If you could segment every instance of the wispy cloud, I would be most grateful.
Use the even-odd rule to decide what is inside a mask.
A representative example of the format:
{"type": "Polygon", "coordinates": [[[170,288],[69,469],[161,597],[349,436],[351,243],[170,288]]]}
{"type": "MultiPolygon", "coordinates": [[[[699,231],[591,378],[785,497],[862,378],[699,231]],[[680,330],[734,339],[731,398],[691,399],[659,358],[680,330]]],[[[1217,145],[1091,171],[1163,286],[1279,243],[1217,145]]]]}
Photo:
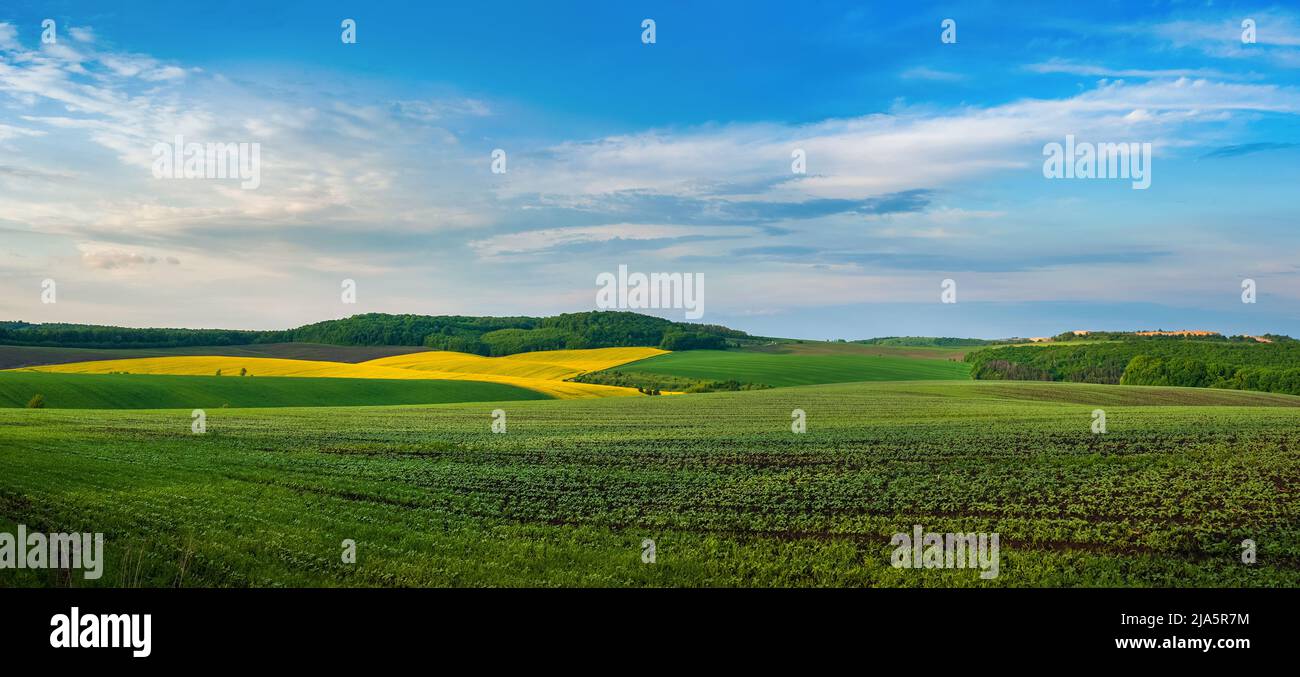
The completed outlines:
{"type": "Polygon", "coordinates": [[[1236,157],[1255,153],[1296,148],[1300,146],[1300,144],[1294,143],[1266,142],[1254,142],[1256,143],[1239,144],[1220,147],[1203,154],[1200,158],[1221,158],[1236,157]]]}
{"type": "Polygon", "coordinates": [[[595,243],[620,242],[642,242],[660,245],[690,238],[702,238],[741,237],[755,234],[754,228],[742,227],[714,227],[622,223],[598,226],[549,229],[506,234],[469,242],[469,246],[482,258],[489,259],[505,258],[522,254],[546,254],[564,248],[595,243]]]}
{"type": "Polygon", "coordinates": [[[172,256],[161,258],[155,256],[117,250],[105,250],[101,251],[83,251],[82,260],[88,267],[109,270],[156,264],[162,262],[174,265],[179,265],[179,259],[172,256]]]}
{"type": "Polygon", "coordinates": [[[906,80],[920,80],[940,82],[957,82],[966,78],[961,74],[948,71],[939,70],[925,66],[914,66],[903,71],[899,76],[906,80]]]}
{"type": "Polygon", "coordinates": [[[1138,68],[1118,68],[1095,64],[1091,64],[1056,58],[1049,61],[1026,65],[1024,69],[1031,72],[1046,74],[1065,74],[1096,78],[1165,79],[1189,78],[1226,80],[1243,79],[1257,79],[1261,76],[1254,74],[1238,74],[1211,68],[1172,68],[1160,69],[1138,68]]]}
{"type": "Polygon", "coordinates": [[[762,179],[787,172],[787,178],[754,197],[788,202],[816,199],[863,199],[1018,171],[1035,172],[1042,143],[1070,134],[1111,139],[1147,139],[1172,147],[1194,143],[1201,125],[1217,124],[1233,114],[1257,112],[1300,113],[1300,92],[1292,87],[1181,78],[1134,83],[1119,81],[1101,82],[1088,91],[1063,99],[1027,99],[986,108],[969,107],[942,113],[920,108],[804,125],[747,124],[614,136],[586,142],[568,142],[519,161],[519,172],[500,188],[501,195],[629,195],[636,191],[677,196],[698,194],[703,181],[760,184],[762,179]],[[790,154],[797,148],[806,151],[807,175],[789,175],[790,154]]]}
{"type": "Polygon", "coordinates": [[[1269,61],[1284,67],[1300,66],[1300,18],[1291,13],[1277,10],[1268,10],[1259,12],[1243,11],[1230,15],[1219,13],[1213,18],[1176,19],[1134,29],[1148,31],[1157,39],[1174,48],[1195,50],[1206,56],[1222,59],[1245,59],[1269,61]],[[1255,22],[1255,43],[1243,42],[1243,23],[1248,18],[1255,22]]]}

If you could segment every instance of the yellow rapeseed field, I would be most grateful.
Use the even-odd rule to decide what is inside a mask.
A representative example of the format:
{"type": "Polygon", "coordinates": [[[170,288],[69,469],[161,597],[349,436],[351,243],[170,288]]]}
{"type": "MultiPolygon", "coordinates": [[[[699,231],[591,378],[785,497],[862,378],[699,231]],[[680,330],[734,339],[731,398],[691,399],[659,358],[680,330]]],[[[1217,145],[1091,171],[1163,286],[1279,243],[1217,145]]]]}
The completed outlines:
{"type": "Polygon", "coordinates": [[[421,371],[458,372],[559,380],[573,377],[585,372],[601,370],[662,354],[668,351],[642,347],[610,348],[530,352],[498,357],[489,357],[449,351],[435,351],[386,357],[364,362],[363,366],[393,367],[421,371]]]}
{"type": "Polygon", "coordinates": [[[23,368],[27,370],[66,373],[108,374],[115,372],[139,374],[214,375],[220,369],[223,376],[238,377],[242,368],[252,377],[267,376],[332,378],[423,379],[467,380],[500,383],[531,389],[560,399],[568,399],[641,395],[635,389],[563,381],[582,372],[603,369],[664,353],[654,348],[611,348],[605,349],[550,351],[491,358],[462,353],[441,351],[389,357],[356,364],[326,361],[251,357],[183,356],[94,361],[23,368]]]}

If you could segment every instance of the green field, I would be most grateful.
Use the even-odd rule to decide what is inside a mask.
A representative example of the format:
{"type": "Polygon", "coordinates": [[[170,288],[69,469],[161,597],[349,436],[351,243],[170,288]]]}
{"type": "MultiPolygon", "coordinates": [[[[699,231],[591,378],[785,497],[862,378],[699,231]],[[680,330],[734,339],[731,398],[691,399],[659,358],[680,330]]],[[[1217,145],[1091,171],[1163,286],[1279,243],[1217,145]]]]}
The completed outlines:
{"type": "MultiPolygon", "coordinates": [[[[1170,388],[966,381],[848,384],[667,397],[358,408],[228,409],[209,411],[207,435],[191,435],[188,411],[0,410],[0,528],[21,523],[36,531],[104,531],[108,564],[99,586],[711,585],[716,586],[1297,586],[1300,575],[1300,397],[1170,388]],[[896,569],[890,566],[890,536],[916,525],[938,532],[997,532],[1001,539],[1000,576],[988,581],[968,569],[896,569]],[[1246,538],[1258,543],[1258,564],[1241,564],[1239,543],[1246,538]],[[1091,433],[1091,411],[1101,405],[1107,410],[1108,433],[1091,433]],[[492,409],[507,411],[508,433],[490,433],[492,409]],[[356,540],[357,564],[340,562],[342,540],[356,540]],[[790,432],[792,409],[807,412],[807,433],[790,432]],[[641,563],[644,538],[656,540],[657,562],[641,563]]],[[[51,572],[2,570],[0,585],[56,585],[51,572]]]]}
{"type": "Polygon", "coordinates": [[[626,374],[661,375],[704,380],[732,380],[778,387],[847,382],[915,380],[946,380],[968,378],[970,364],[949,359],[927,359],[916,356],[930,351],[938,355],[951,355],[953,351],[935,348],[893,348],[886,346],[868,346],[825,344],[778,346],[771,350],[715,351],[701,350],[670,353],[616,367],[610,371],[626,374]]]}
{"type": "Polygon", "coordinates": [[[786,341],[746,346],[742,350],[783,354],[822,355],[861,355],[895,357],[909,357],[923,359],[936,359],[961,361],[967,353],[984,348],[981,346],[925,346],[853,343],[847,342],[810,342],[806,341],[794,342],[786,341]]]}
{"type": "Polygon", "coordinates": [[[548,399],[547,395],[531,390],[509,385],[476,381],[269,377],[240,378],[230,377],[129,374],[98,375],[27,372],[1,372],[0,377],[0,407],[25,407],[34,394],[43,394],[47,408],[93,409],[139,409],[247,407],[278,407],[431,404],[474,401],[548,399]]]}

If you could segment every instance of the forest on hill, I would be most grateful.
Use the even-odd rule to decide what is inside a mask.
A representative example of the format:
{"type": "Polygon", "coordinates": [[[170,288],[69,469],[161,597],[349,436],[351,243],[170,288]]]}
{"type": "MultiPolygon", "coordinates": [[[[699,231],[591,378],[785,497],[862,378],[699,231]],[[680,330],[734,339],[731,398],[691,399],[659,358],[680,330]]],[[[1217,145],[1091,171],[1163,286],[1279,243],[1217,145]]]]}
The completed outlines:
{"type": "Polygon", "coordinates": [[[195,346],[225,346],[270,343],[304,342],[351,346],[416,346],[494,356],[543,350],[645,346],[668,350],[725,349],[737,341],[751,338],[746,333],[720,326],[677,322],[631,312],[595,311],[544,317],[496,317],[401,315],[372,313],[314,323],[292,329],[264,331],[166,328],[136,328],[72,324],[35,324],[14,321],[0,322],[0,345],[94,348],[165,348],[195,346]]]}
{"type": "Polygon", "coordinates": [[[1136,385],[1150,385],[1223,388],[1283,393],[1300,395],[1300,341],[1277,335],[1271,344],[1251,341],[1139,338],[1106,342],[994,347],[969,353],[964,360],[972,364],[972,377],[978,379],[1034,380],[1136,385]]]}

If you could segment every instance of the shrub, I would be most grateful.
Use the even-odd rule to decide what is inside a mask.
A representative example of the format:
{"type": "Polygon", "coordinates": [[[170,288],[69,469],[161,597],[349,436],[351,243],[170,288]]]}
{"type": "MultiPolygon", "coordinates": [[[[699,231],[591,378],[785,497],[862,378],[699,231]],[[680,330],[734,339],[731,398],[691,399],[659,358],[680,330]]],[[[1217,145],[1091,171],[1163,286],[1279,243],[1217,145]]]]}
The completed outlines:
{"type": "Polygon", "coordinates": [[[45,408],[45,395],[37,393],[31,398],[27,404],[27,408],[38,409],[45,408]]]}

